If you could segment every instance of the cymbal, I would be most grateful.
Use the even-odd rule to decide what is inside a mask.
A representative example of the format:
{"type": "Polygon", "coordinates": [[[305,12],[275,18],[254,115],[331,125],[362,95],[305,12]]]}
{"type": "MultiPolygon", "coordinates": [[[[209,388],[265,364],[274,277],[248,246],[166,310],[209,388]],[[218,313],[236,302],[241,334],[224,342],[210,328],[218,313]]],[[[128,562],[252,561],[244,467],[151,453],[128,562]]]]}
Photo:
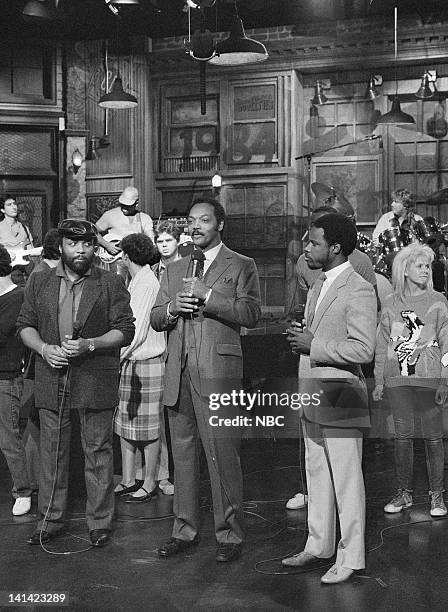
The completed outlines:
{"type": "Polygon", "coordinates": [[[311,183],[311,188],[314,194],[318,198],[324,197],[326,198],[337,195],[334,188],[327,185],[323,183],[317,182],[311,183]]]}
{"type": "Polygon", "coordinates": [[[341,209],[342,213],[350,215],[354,213],[353,208],[349,201],[341,194],[337,192],[334,188],[323,183],[316,182],[311,184],[311,188],[316,198],[326,200],[329,198],[334,198],[334,200],[327,203],[331,206],[335,204],[340,204],[336,207],[341,209]]]}
{"type": "Polygon", "coordinates": [[[426,203],[433,204],[447,204],[448,202],[448,188],[444,188],[444,189],[439,190],[428,196],[426,200],[426,203]]]}

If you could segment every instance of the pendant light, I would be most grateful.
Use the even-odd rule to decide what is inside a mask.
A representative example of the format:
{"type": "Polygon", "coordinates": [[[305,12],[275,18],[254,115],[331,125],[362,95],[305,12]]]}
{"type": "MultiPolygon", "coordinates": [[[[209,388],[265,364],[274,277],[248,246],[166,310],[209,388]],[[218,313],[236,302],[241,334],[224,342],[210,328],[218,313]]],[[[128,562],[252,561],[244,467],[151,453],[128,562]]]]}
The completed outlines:
{"type": "Polygon", "coordinates": [[[56,18],[56,10],[55,6],[52,1],[48,0],[30,0],[26,2],[22,12],[25,21],[32,22],[47,21],[52,20],[56,18]]]}
{"type": "Polygon", "coordinates": [[[234,0],[234,20],[230,32],[230,36],[226,39],[217,43],[215,47],[216,54],[209,61],[210,64],[221,66],[233,66],[242,65],[264,61],[268,58],[268,53],[265,45],[258,41],[247,37],[245,33],[243,23],[238,14],[237,0],[234,0]]]}
{"type": "Polygon", "coordinates": [[[430,86],[428,71],[427,73],[426,71],[422,77],[420,88],[416,91],[415,96],[420,99],[429,99],[433,97],[435,93],[435,88],[433,91],[430,86]]]}
{"type": "Polygon", "coordinates": [[[390,111],[380,116],[376,124],[415,124],[415,120],[411,115],[404,113],[401,109],[398,93],[397,59],[397,33],[398,11],[397,5],[394,8],[394,50],[395,72],[395,80],[396,90],[395,95],[392,101],[392,106],[390,111]]]}
{"type": "MultiPolygon", "coordinates": [[[[120,58],[119,51],[118,28],[118,21],[117,23],[116,39],[117,51],[117,75],[113,83],[109,92],[107,92],[107,85],[106,86],[106,93],[101,96],[98,103],[100,107],[107,109],[126,109],[135,108],[138,104],[136,97],[124,91],[123,86],[122,79],[120,75],[120,58]]],[[[107,83],[108,67],[108,50],[106,44],[105,54],[106,76],[106,83],[107,83]]]]}

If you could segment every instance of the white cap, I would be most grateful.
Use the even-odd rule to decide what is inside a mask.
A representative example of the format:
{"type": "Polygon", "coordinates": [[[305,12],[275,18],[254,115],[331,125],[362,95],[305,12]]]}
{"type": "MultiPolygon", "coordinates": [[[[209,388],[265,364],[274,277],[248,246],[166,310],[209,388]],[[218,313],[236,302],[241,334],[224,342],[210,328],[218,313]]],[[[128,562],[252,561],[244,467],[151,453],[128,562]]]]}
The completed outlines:
{"type": "Polygon", "coordinates": [[[134,186],[129,186],[124,189],[118,200],[121,205],[128,206],[133,206],[138,199],[139,195],[138,191],[134,186]]]}

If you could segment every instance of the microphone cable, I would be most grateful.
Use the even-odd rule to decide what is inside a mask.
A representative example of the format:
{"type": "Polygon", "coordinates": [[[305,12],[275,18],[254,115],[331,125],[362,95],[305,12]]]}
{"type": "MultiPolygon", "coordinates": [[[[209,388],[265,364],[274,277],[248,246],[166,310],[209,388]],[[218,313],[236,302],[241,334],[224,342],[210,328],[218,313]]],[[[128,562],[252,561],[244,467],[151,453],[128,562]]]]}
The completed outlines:
{"type": "MultiPolygon", "coordinates": [[[[94,547],[90,544],[89,546],[78,551],[68,551],[58,552],[48,549],[42,541],[42,534],[46,531],[45,527],[48,523],[54,501],[54,497],[56,489],[59,465],[59,457],[61,444],[62,428],[62,422],[66,401],[67,389],[71,373],[71,362],[69,362],[63,387],[59,406],[58,433],[56,448],[55,467],[50,497],[44,517],[42,520],[42,525],[39,531],[39,542],[40,546],[46,553],[54,555],[69,555],[87,552],[94,547]]],[[[78,339],[81,329],[79,323],[75,321],[73,324],[73,330],[72,339],[78,339]]],[[[85,412],[83,409],[83,414],[85,417],[85,412]]],[[[84,538],[78,538],[86,541],[84,538]]]]}

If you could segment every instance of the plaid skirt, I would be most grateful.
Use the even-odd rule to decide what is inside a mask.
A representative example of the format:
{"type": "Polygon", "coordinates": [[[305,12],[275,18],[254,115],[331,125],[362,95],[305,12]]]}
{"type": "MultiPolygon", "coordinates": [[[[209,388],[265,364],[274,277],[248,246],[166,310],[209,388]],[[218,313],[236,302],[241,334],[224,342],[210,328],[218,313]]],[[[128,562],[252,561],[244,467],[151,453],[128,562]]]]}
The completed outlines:
{"type": "Polygon", "coordinates": [[[164,367],[164,355],[145,360],[139,361],[126,360],[122,363],[119,390],[119,403],[114,415],[114,431],[123,438],[135,441],[145,441],[159,437],[159,425],[162,414],[162,402],[164,367]]]}

